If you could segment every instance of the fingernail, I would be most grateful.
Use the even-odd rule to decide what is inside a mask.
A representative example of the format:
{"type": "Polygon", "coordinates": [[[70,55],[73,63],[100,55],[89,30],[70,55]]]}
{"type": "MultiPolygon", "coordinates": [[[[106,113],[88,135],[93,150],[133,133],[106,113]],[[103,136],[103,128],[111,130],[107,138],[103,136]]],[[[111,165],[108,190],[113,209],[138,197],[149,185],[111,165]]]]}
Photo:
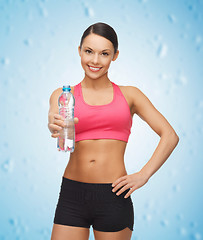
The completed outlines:
{"type": "Polygon", "coordinates": [[[114,187],[114,184],[112,184],[112,187],[114,187]]]}

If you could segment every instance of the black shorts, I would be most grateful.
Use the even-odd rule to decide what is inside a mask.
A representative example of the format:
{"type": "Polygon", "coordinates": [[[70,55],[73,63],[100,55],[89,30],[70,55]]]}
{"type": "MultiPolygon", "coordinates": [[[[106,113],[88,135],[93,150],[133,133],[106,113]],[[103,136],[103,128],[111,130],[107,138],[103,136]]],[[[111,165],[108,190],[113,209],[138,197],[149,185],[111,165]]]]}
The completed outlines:
{"type": "Polygon", "coordinates": [[[125,190],[123,193],[118,196],[116,194],[117,190],[116,192],[112,192],[113,187],[111,183],[89,183],[81,182],[73,180],[63,177],[58,201],[55,212],[54,223],[58,224],[88,228],[92,225],[93,229],[100,231],[107,232],[114,232],[122,230],[127,227],[133,231],[134,219],[134,214],[133,203],[130,195],[128,198],[124,198],[129,189],[125,190]]]}

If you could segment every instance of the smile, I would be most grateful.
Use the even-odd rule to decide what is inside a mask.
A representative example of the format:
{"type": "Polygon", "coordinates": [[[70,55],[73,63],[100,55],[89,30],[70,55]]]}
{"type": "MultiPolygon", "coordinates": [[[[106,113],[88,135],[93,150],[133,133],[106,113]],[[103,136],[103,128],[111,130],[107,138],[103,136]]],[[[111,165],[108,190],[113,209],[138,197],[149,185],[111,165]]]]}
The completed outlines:
{"type": "Polygon", "coordinates": [[[92,67],[88,65],[89,69],[94,72],[98,72],[102,67],[92,67]]]}

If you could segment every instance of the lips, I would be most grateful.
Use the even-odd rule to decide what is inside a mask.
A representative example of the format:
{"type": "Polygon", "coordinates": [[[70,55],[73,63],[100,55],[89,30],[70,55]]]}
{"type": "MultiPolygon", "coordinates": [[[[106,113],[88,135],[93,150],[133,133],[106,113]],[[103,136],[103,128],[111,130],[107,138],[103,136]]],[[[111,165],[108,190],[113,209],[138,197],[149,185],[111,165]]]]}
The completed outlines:
{"type": "Polygon", "coordinates": [[[93,72],[97,72],[103,67],[97,67],[89,66],[88,64],[89,69],[93,72]]]}

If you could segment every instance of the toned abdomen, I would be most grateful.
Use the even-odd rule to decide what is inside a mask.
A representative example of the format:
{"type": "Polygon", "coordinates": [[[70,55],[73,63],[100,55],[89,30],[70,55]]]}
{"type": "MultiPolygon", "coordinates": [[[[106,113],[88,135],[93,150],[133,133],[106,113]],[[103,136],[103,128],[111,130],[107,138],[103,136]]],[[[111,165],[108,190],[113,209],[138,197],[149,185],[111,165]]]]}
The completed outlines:
{"type": "Polygon", "coordinates": [[[76,141],[75,150],[71,155],[70,153],[70,158],[67,166],[64,173],[64,177],[74,180],[79,181],[91,183],[112,183],[118,178],[127,174],[125,167],[124,160],[124,154],[126,143],[122,141],[105,139],[100,139],[98,140],[88,140],[77,142],[76,141]]]}

